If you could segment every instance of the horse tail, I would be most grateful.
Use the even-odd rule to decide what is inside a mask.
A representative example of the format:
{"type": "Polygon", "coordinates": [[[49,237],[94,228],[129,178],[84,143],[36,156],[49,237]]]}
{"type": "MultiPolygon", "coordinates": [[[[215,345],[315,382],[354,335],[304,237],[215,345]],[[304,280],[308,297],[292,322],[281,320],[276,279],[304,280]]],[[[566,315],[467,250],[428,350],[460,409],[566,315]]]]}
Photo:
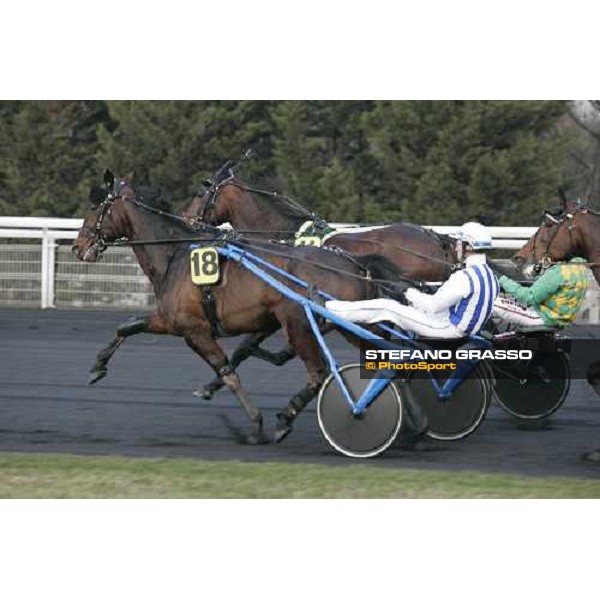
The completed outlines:
{"type": "Polygon", "coordinates": [[[373,255],[354,256],[355,259],[373,281],[373,283],[379,295],[391,297],[402,297],[404,291],[410,287],[420,287],[420,283],[405,276],[402,270],[397,267],[394,263],[382,255],[372,254],[373,255]]]}

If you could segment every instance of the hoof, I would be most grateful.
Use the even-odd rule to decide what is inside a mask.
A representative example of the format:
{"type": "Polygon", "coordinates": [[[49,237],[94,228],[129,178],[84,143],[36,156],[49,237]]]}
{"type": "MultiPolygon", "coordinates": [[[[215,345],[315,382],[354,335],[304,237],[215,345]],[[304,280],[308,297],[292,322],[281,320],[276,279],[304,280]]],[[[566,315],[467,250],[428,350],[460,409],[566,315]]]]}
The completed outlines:
{"type": "Polygon", "coordinates": [[[281,425],[277,427],[274,438],[276,443],[280,443],[292,433],[293,429],[291,425],[287,424],[285,425],[281,425]]]}
{"type": "Polygon", "coordinates": [[[284,439],[288,437],[293,430],[293,422],[295,418],[296,414],[289,415],[291,414],[284,412],[277,414],[277,425],[275,434],[274,439],[276,443],[281,443],[284,439]]]}
{"type": "Polygon", "coordinates": [[[102,369],[92,370],[90,373],[90,377],[88,382],[89,386],[94,384],[107,375],[107,369],[106,368],[102,369]]]}
{"type": "Polygon", "coordinates": [[[247,436],[246,441],[247,445],[265,445],[270,443],[270,441],[265,434],[261,432],[257,434],[253,433],[247,436]]]}
{"type": "Polygon", "coordinates": [[[600,464],[600,449],[599,449],[583,454],[581,458],[585,461],[589,463],[591,463],[600,464]]]}
{"type": "Polygon", "coordinates": [[[199,389],[193,392],[193,395],[206,401],[209,401],[213,399],[213,392],[205,387],[206,388],[199,389]]]}

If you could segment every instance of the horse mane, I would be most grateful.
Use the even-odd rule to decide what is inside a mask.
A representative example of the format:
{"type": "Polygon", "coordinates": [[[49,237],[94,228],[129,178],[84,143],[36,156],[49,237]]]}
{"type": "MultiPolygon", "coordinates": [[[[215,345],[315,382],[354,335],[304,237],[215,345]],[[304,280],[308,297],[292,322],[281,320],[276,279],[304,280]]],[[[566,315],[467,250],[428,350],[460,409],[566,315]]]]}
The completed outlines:
{"type": "Polygon", "coordinates": [[[408,222],[403,225],[417,229],[421,231],[426,235],[434,242],[439,243],[444,250],[447,251],[454,248],[455,238],[454,238],[448,234],[438,233],[432,229],[421,226],[413,223],[408,222]]]}
{"type": "Polygon", "coordinates": [[[257,204],[261,211],[270,212],[275,212],[280,216],[288,220],[298,221],[299,220],[307,220],[307,214],[301,209],[296,207],[285,201],[284,197],[267,195],[260,193],[250,186],[236,179],[233,183],[241,186],[240,188],[250,194],[257,204]]]}
{"type": "MultiPolygon", "coordinates": [[[[134,186],[129,184],[137,199],[150,207],[170,212],[172,208],[170,200],[164,196],[162,189],[159,187],[147,185],[145,186],[134,186]]],[[[93,185],[90,190],[89,194],[88,201],[91,206],[96,206],[106,199],[109,191],[104,187],[93,185]]]]}
{"type": "Polygon", "coordinates": [[[173,212],[174,210],[169,198],[165,197],[161,188],[156,186],[144,185],[130,187],[135,194],[136,200],[150,209],[164,212],[162,218],[155,220],[155,225],[163,238],[177,238],[197,231],[173,212]]]}

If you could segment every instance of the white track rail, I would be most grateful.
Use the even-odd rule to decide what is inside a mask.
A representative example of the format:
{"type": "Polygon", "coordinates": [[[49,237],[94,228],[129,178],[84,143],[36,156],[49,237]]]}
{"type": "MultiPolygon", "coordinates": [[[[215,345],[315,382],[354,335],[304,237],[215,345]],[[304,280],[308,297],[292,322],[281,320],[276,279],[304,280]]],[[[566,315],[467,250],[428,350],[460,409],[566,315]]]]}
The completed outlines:
{"type": "MultiPolygon", "coordinates": [[[[75,261],[68,250],[83,223],[83,219],[71,219],[24,217],[0,217],[0,304],[37,305],[44,309],[58,306],[101,307],[149,307],[153,301],[151,286],[138,267],[130,248],[110,249],[106,254],[106,258],[94,273],[89,266],[75,261]],[[22,240],[35,240],[34,245],[24,245],[22,240]],[[57,264],[60,271],[57,275],[57,264]]],[[[534,233],[537,227],[490,227],[495,249],[519,249],[534,233]]],[[[588,295],[583,314],[583,321],[600,323],[600,296],[595,285],[588,295]]],[[[450,234],[457,233],[459,226],[430,226],[435,232],[450,234]]],[[[333,223],[335,229],[353,230],[361,226],[347,223],[333,223]]]]}

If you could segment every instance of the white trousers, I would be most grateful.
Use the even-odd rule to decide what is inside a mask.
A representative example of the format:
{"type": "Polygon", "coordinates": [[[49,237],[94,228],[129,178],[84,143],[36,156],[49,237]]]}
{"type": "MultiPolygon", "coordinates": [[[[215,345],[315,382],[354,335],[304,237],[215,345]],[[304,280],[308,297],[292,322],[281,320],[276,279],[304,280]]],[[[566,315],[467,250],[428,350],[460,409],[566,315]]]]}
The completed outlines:
{"type": "Polygon", "coordinates": [[[525,329],[535,327],[540,327],[545,325],[544,321],[539,314],[534,308],[521,305],[512,297],[503,295],[499,295],[494,303],[493,312],[493,319],[496,324],[501,330],[510,329],[525,329]]]}
{"type": "Polygon", "coordinates": [[[405,306],[394,300],[381,298],[370,300],[350,302],[344,301],[327,301],[325,307],[336,315],[349,321],[370,324],[385,321],[391,321],[405,331],[411,331],[422,337],[447,339],[465,337],[464,333],[452,324],[449,319],[449,313],[426,314],[411,306],[405,306]]]}

